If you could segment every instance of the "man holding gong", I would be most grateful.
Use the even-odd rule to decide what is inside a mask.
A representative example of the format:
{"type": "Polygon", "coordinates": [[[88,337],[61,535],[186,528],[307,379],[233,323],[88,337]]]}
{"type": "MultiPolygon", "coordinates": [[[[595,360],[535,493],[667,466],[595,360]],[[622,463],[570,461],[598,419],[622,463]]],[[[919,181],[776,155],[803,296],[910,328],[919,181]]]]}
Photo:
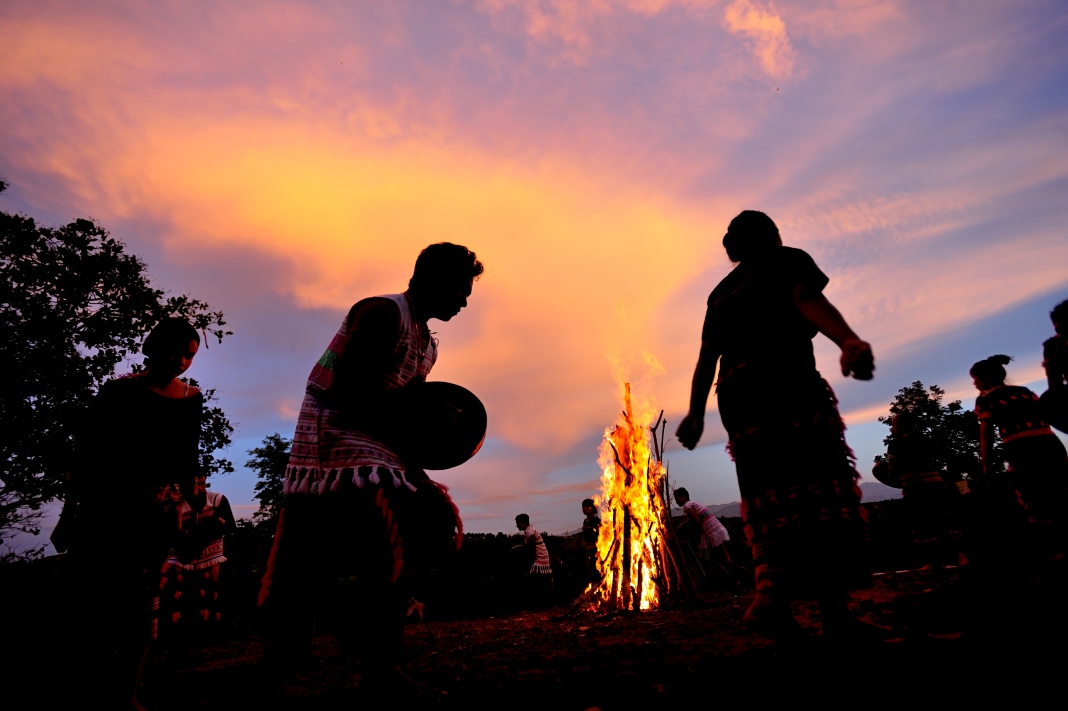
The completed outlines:
{"type": "MultiPolygon", "coordinates": [[[[426,445],[426,441],[441,442],[441,436],[420,437],[418,430],[426,428],[427,412],[442,412],[441,402],[426,404],[426,378],[437,357],[437,344],[427,325],[428,319],[450,320],[464,308],[483,266],[474,253],[460,244],[431,244],[419,254],[407,292],[367,298],[355,304],[310,374],[292,445],[284,486],[285,500],[260,594],[260,601],[274,621],[266,642],[264,664],[279,679],[306,665],[316,618],[331,628],[342,643],[350,643],[360,652],[364,680],[373,683],[396,677],[408,596],[402,588],[404,577],[460,543],[463,523],[444,486],[432,481],[423,469],[452,467],[474,454],[485,431],[485,410],[481,410],[481,433],[466,439],[466,451],[445,453],[446,464],[441,464],[440,445],[426,445]]],[[[455,428],[464,416],[464,404],[443,408],[456,416],[442,425],[455,428]]],[[[480,410],[482,404],[460,387],[434,383],[466,393],[480,410]]]]}

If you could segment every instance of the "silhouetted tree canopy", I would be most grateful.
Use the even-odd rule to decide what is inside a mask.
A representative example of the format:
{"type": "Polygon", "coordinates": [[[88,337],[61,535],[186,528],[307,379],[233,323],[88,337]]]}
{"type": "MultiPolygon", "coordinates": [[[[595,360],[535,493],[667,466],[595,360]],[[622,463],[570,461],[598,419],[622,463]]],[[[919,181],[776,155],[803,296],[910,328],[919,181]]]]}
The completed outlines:
{"type": "Polygon", "coordinates": [[[259,508],[253,517],[256,524],[265,523],[273,524],[282,508],[283,498],[283,486],[291,442],[276,433],[265,437],[262,441],[261,446],[248,451],[253,458],[246,462],[245,466],[257,472],[258,481],[254,488],[255,493],[254,498],[259,501],[259,508]]]}
{"type": "MultiPolygon", "coordinates": [[[[943,405],[945,390],[935,385],[927,387],[920,381],[915,381],[909,386],[900,389],[890,407],[890,415],[877,418],[890,427],[893,415],[906,411],[915,417],[919,431],[930,439],[934,446],[936,459],[942,468],[950,474],[970,478],[976,477],[981,471],[979,460],[979,430],[978,419],[973,411],[963,409],[959,399],[943,405]]],[[[888,445],[896,438],[892,430],[883,443],[888,445]]],[[[875,462],[885,461],[885,456],[878,455],[875,462]]]]}
{"type": "MultiPolygon", "coordinates": [[[[227,334],[223,314],[188,296],[169,297],[152,285],[143,262],[103,228],[82,218],[59,228],[39,227],[32,218],[0,212],[0,327],[5,337],[0,341],[0,369],[5,381],[0,393],[0,453],[3,468],[0,477],[0,539],[7,539],[17,531],[35,532],[41,505],[63,495],[63,482],[72,464],[74,437],[86,408],[102,383],[113,374],[117,365],[136,351],[143,336],[162,318],[173,315],[184,317],[198,329],[220,341],[227,334]]],[[[232,427],[221,409],[213,405],[214,389],[205,391],[202,431],[201,462],[206,474],[233,471],[230,461],[215,458],[213,452],[229,443],[232,427]]]]}

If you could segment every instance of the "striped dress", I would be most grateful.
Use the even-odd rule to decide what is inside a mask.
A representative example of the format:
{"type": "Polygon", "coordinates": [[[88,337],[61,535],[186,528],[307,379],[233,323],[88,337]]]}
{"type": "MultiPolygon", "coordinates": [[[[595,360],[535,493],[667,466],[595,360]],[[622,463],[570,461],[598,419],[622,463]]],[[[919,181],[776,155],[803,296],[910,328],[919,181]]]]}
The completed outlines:
{"type": "MultiPolygon", "coordinates": [[[[297,422],[284,484],[284,494],[321,494],[337,490],[339,484],[353,484],[358,488],[379,484],[415,491],[415,486],[406,476],[401,458],[389,446],[372,436],[353,427],[346,411],[324,407],[326,395],[334,381],[334,369],[347,342],[351,326],[348,314],[339,330],[309,376],[305,396],[297,422]]],[[[401,331],[395,348],[396,366],[385,377],[386,390],[402,389],[414,381],[425,379],[437,358],[437,342],[431,337],[422,349],[408,298],[404,293],[378,297],[396,302],[400,312],[401,331]]]]}

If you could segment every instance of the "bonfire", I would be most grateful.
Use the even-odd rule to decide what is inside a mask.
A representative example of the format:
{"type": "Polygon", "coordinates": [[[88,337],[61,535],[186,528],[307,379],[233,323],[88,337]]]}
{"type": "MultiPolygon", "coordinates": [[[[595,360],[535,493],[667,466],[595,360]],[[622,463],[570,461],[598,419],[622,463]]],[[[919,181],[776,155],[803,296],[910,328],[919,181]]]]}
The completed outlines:
{"type": "Polygon", "coordinates": [[[623,409],[616,424],[606,430],[600,449],[599,463],[603,469],[601,502],[605,511],[597,543],[603,577],[599,584],[588,589],[585,597],[602,611],[655,609],[664,605],[692,599],[692,584],[686,570],[679,567],[678,547],[670,522],[667,471],[663,463],[663,445],[666,426],[662,411],[653,426],[644,426],[639,422],[650,420],[653,412],[643,407],[636,413],[629,382],[624,385],[623,409]]]}

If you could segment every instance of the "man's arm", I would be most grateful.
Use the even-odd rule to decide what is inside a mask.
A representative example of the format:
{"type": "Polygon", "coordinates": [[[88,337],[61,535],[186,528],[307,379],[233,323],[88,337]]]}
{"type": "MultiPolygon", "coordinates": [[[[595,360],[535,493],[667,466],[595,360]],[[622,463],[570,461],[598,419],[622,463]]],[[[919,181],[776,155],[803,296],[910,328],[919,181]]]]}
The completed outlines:
{"type": "Polygon", "coordinates": [[[385,379],[395,364],[395,351],[400,332],[400,314],[396,304],[389,300],[376,298],[365,300],[354,306],[349,318],[349,334],[335,367],[335,386],[339,402],[343,405],[360,405],[357,415],[375,413],[385,415],[390,408],[391,394],[384,387],[385,379]]]}
{"type": "Polygon", "coordinates": [[[849,326],[837,308],[819,291],[807,287],[802,283],[794,289],[794,303],[799,312],[822,333],[833,341],[842,351],[840,362],[843,375],[850,375],[859,380],[872,380],[875,367],[871,346],[860,338],[849,326]]]}
{"type": "Polygon", "coordinates": [[[708,336],[706,328],[706,337],[702,342],[698,362],[692,379],[689,410],[676,432],[676,436],[682,446],[692,450],[699,441],[703,432],[705,411],[707,406],[707,400],[714,382],[717,364],[721,354],[721,349],[715,339],[708,336]]]}

